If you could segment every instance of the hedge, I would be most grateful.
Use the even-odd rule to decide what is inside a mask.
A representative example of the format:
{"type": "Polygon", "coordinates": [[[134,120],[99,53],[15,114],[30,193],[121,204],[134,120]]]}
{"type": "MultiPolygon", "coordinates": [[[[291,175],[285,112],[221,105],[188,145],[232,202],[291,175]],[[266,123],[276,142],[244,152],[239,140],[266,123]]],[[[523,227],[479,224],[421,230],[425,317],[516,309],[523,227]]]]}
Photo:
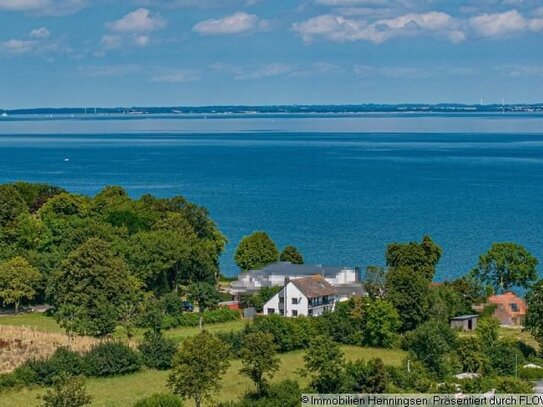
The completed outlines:
{"type": "MultiPolygon", "coordinates": [[[[165,315],[162,322],[162,329],[169,329],[179,327],[195,327],[199,326],[199,313],[191,312],[185,312],[177,316],[169,315],[165,315]]],[[[214,310],[204,311],[203,316],[204,323],[211,324],[228,322],[240,319],[240,315],[239,311],[233,310],[223,307],[214,310]]]]}

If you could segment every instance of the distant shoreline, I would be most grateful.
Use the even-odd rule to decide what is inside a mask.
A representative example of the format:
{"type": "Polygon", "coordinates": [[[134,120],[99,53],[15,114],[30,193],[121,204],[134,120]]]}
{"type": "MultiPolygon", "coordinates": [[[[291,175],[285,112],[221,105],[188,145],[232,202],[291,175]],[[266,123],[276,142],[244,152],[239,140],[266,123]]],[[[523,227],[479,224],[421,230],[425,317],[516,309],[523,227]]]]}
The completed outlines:
{"type": "Polygon", "coordinates": [[[191,106],[169,107],[94,107],[52,108],[0,109],[0,115],[5,118],[14,115],[107,115],[124,115],[131,116],[164,114],[171,115],[231,115],[280,114],[346,114],[369,113],[520,113],[543,112],[543,102],[534,104],[474,104],[470,105],[466,104],[372,104],[350,105],[285,105],[251,106],[244,105],[232,106],[191,106]]]}

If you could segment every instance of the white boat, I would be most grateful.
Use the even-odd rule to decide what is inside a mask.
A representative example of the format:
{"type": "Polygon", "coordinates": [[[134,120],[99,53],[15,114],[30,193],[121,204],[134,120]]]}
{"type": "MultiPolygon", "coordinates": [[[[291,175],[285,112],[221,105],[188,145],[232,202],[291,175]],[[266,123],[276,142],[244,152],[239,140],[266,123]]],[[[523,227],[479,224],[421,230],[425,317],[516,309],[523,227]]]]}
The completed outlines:
{"type": "Polygon", "coordinates": [[[8,116],[7,112],[3,112],[1,116],[2,117],[8,117],[8,116]]]}

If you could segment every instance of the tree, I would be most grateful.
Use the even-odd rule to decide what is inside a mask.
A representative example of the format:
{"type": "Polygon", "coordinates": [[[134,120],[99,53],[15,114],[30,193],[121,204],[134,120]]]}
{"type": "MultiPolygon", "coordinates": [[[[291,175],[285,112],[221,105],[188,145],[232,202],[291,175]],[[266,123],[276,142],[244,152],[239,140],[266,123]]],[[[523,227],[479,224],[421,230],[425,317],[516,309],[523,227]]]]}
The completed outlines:
{"type": "Polygon", "coordinates": [[[372,358],[366,364],[363,360],[359,360],[352,362],[347,362],[345,370],[345,381],[343,391],[347,393],[353,393],[376,394],[384,393],[386,389],[388,380],[386,370],[383,361],[379,358],[372,358]]]}
{"type": "Polygon", "coordinates": [[[415,242],[403,243],[392,243],[388,245],[386,252],[386,265],[392,268],[403,267],[407,267],[412,268],[415,272],[420,274],[430,281],[434,278],[436,267],[442,255],[442,250],[440,246],[433,242],[429,235],[425,235],[420,243],[415,242]]]}
{"type": "Polygon", "coordinates": [[[462,337],[458,339],[456,349],[456,354],[462,366],[463,372],[478,373],[482,372],[485,365],[485,358],[482,352],[481,341],[476,337],[471,336],[467,337],[462,337]]]}
{"type": "Polygon", "coordinates": [[[425,277],[409,268],[405,267],[400,267],[391,270],[387,274],[387,279],[386,283],[387,293],[386,299],[393,304],[401,318],[402,324],[401,331],[405,332],[414,329],[428,319],[428,311],[430,307],[430,301],[431,297],[429,283],[425,277]]]}
{"type": "Polygon", "coordinates": [[[378,266],[368,266],[366,270],[364,281],[364,286],[365,290],[370,298],[384,298],[386,291],[386,272],[385,268],[378,266]]]}
{"type": "Polygon", "coordinates": [[[189,286],[188,292],[188,296],[190,300],[198,304],[199,318],[199,326],[202,330],[203,322],[203,314],[205,310],[215,307],[220,301],[220,298],[216,289],[214,286],[208,283],[194,283],[189,286]]]}
{"type": "Polygon", "coordinates": [[[437,321],[428,321],[409,334],[407,340],[409,345],[409,349],[415,356],[431,373],[435,374],[437,378],[442,379],[450,373],[450,366],[447,360],[448,353],[454,349],[457,335],[447,324],[437,321]]]}
{"type": "Polygon", "coordinates": [[[27,260],[21,257],[14,257],[12,259],[0,264],[0,298],[4,304],[14,304],[16,314],[19,309],[20,301],[25,298],[29,300],[33,298],[36,293],[36,288],[41,280],[41,275],[37,268],[30,265],[27,260]]]}
{"type": "Polygon", "coordinates": [[[4,227],[16,220],[19,215],[28,211],[27,205],[23,198],[15,187],[11,185],[0,185],[0,227],[4,227]]]}
{"type": "Polygon", "coordinates": [[[141,288],[142,282],[133,276],[129,276],[126,286],[126,290],[120,295],[120,300],[117,308],[119,324],[124,328],[129,342],[134,335],[134,329],[139,321],[143,311],[143,301],[145,296],[141,288]]]}
{"type": "Polygon", "coordinates": [[[368,301],[364,309],[363,322],[363,340],[365,345],[375,347],[380,347],[387,348],[392,346],[396,338],[396,334],[401,325],[400,316],[392,304],[387,301],[378,299],[368,301]]]}
{"type": "Polygon", "coordinates": [[[344,369],[345,363],[343,353],[337,344],[328,337],[324,336],[317,336],[311,342],[304,356],[305,369],[302,373],[311,376],[310,386],[315,392],[322,393],[339,393],[344,381],[344,369]]]}
{"type": "Polygon", "coordinates": [[[271,378],[274,372],[278,370],[280,361],[276,354],[276,344],[275,346],[273,335],[269,333],[259,332],[255,332],[246,334],[243,340],[243,346],[241,350],[241,356],[242,366],[240,373],[250,378],[255,384],[259,394],[263,394],[267,390],[268,384],[266,376],[271,378]]]}
{"type": "Polygon", "coordinates": [[[303,264],[304,260],[302,254],[300,253],[299,252],[297,248],[293,246],[286,246],[281,253],[280,256],[279,260],[285,262],[289,262],[293,264],[303,264]]]}
{"type": "MultiPolygon", "coordinates": [[[[77,333],[98,336],[103,336],[114,331],[117,321],[117,308],[122,298],[122,294],[128,290],[132,281],[124,261],[112,251],[108,243],[99,239],[91,238],[68,255],[52,278],[50,292],[54,306],[58,309],[68,309],[70,316],[77,319],[70,322],[77,333]],[[74,309],[79,309],[75,313],[74,309]]],[[[67,316],[61,312],[56,315],[60,321],[67,316]]]]}
{"type": "Polygon", "coordinates": [[[202,331],[198,335],[185,339],[180,348],[174,357],[173,368],[168,380],[168,385],[175,394],[183,398],[189,398],[194,400],[196,407],[201,407],[202,401],[210,397],[211,392],[220,388],[221,377],[226,371],[230,364],[228,357],[228,348],[223,342],[206,331],[202,331]]]}
{"type": "Polygon", "coordinates": [[[234,258],[236,263],[242,271],[247,271],[261,268],[266,265],[277,261],[279,254],[275,244],[265,232],[258,231],[249,236],[245,236],[240,242],[236,250],[234,258]]]}
{"type": "Polygon", "coordinates": [[[74,377],[60,376],[55,379],[52,390],[48,390],[46,394],[40,397],[45,402],[41,405],[44,407],[82,407],[91,404],[92,398],[91,396],[87,394],[84,379],[81,377],[74,377]]]}
{"type": "Polygon", "coordinates": [[[537,277],[537,272],[536,267],[539,261],[522,246],[514,243],[493,243],[488,252],[480,256],[478,264],[474,270],[475,275],[484,281],[490,284],[498,291],[502,292],[513,287],[520,287],[527,288],[537,277]]]}
{"type": "Polygon", "coordinates": [[[539,342],[541,351],[543,354],[543,280],[539,280],[530,290],[527,295],[528,314],[525,322],[526,328],[534,337],[539,342]]]}

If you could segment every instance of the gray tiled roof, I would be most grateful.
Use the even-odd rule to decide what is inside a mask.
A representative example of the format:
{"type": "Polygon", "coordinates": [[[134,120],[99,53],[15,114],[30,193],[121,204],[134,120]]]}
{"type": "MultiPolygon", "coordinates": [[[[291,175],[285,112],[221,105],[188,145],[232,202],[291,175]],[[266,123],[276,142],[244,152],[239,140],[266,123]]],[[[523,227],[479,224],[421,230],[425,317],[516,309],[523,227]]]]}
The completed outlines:
{"type": "Polygon", "coordinates": [[[268,276],[272,274],[275,275],[283,275],[287,277],[291,275],[305,275],[309,276],[316,275],[321,275],[325,277],[333,278],[341,271],[345,269],[351,269],[350,267],[328,266],[301,264],[293,264],[289,262],[274,262],[258,270],[251,270],[251,273],[256,276],[268,276]]]}
{"type": "Polygon", "coordinates": [[[290,281],[308,298],[324,297],[325,296],[335,295],[337,291],[334,287],[321,277],[317,275],[316,276],[294,279],[290,281]]]}

